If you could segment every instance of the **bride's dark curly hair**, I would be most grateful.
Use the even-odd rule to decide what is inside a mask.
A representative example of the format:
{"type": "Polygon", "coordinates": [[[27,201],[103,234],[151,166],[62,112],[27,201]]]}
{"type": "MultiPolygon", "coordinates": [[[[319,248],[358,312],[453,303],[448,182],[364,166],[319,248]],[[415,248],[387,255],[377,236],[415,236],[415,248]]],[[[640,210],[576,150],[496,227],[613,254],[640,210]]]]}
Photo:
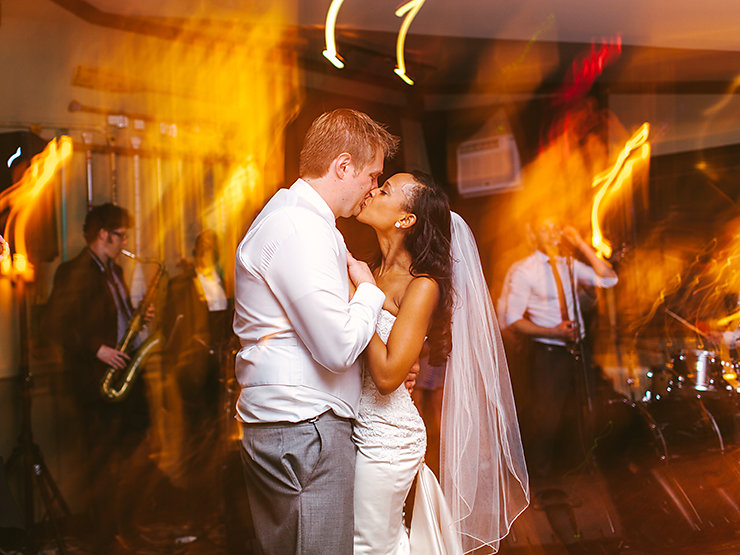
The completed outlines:
{"type": "Polygon", "coordinates": [[[410,272],[413,276],[425,276],[434,279],[440,288],[440,295],[438,304],[433,315],[428,335],[429,353],[429,363],[434,366],[444,365],[451,349],[451,320],[453,297],[452,286],[451,221],[449,202],[445,193],[430,175],[420,171],[410,171],[417,185],[411,191],[410,197],[405,208],[416,216],[416,221],[404,238],[404,245],[412,257],[410,272]]]}

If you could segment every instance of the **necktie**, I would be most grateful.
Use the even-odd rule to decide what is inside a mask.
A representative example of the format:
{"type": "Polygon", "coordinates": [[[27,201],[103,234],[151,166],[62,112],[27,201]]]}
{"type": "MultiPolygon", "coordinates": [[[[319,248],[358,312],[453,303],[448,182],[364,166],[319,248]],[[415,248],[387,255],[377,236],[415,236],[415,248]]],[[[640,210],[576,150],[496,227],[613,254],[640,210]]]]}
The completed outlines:
{"type": "Polygon", "coordinates": [[[115,274],[111,266],[107,266],[105,275],[114,296],[114,300],[117,306],[119,313],[121,313],[127,322],[129,321],[132,315],[132,311],[120,281],[115,274]]]}
{"type": "Polygon", "coordinates": [[[557,263],[555,257],[549,254],[549,260],[553,273],[556,285],[562,321],[569,321],[570,319],[568,312],[564,290],[561,278],[557,267],[557,263]]]}

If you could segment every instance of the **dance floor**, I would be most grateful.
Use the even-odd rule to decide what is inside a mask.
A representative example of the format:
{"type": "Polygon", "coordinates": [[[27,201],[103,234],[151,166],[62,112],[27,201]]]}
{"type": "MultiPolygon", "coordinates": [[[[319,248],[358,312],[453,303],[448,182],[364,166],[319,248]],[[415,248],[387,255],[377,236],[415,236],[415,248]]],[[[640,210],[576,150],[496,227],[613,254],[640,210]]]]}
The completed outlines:
{"type": "MultiPolygon", "coordinates": [[[[556,483],[540,485],[534,495],[532,504],[516,521],[509,536],[501,545],[501,555],[578,554],[621,554],[644,555],[740,553],[740,530],[737,503],[740,481],[736,478],[740,448],[722,453],[697,453],[688,460],[677,459],[642,472],[633,468],[635,481],[626,480],[619,467],[610,470],[617,475],[611,475],[596,466],[587,466],[565,476],[556,483]],[[616,482],[625,487],[613,489],[616,482]]],[[[196,517],[191,514],[179,514],[176,507],[168,506],[162,513],[152,512],[151,522],[139,525],[137,537],[117,547],[112,553],[165,554],[251,554],[249,529],[244,525],[248,512],[240,496],[242,486],[237,460],[224,466],[229,483],[225,490],[234,493],[196,517]]],[[[65,554],[92,554],[90,540],[72,520],[60,537],[65,554]]],[[[50,529],[39,539],[39,552],[50,554],[63,552],[50,529]]],[[[2,553],[17,554],[29,552],[21,546],[7,549],[2,553]]]]}
{"type": "MultiPolygon", "coordinates": [[[[632,402],[615,395],[601,405],[602,418],[594,429],[596,440],[585,451],[563,442],[563,455],[551,479],[531,482],[532,501],[529,508],[515,521],[499,552],[503,555],[574,554],[686,554],[740,553],[740,442],[735,428],[738,412],[736,400],[717,402],[707,395],[700,406],[685,396],[647,403],[632,402]]],[[[133,536],[121,540],[110,553],[167,554],[253,554],[239,453],[235,446],[219,455],[210,475],[216,477],[207,499],[193,496],[166,483],[139,517],[133,536]]],[[[75,515],[60,523],[60,534],[55,534],[48,518],[34,540],[39,553],[93,554],[93,532],[86,518],[75,515]]],[[[32,553],[22,538],[8,542],[0,529],[0,555],[32,553]]]]}

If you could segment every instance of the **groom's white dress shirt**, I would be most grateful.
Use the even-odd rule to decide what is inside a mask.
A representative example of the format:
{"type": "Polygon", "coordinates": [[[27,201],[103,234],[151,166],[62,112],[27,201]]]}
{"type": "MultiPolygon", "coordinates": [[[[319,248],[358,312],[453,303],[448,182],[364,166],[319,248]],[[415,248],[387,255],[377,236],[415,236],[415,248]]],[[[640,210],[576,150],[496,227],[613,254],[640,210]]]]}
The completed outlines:
{"type": "Polygon", "coordinates": [[[299,179],[291,187],[277,192],[254,221],[236,251],[234,330],[242,344],[236,359],[235,370],[241,391],[237,404],[237,418],[246,423],[273,422],[296,422],[312,418],[330,409],[340,417],[354,418],[361,391],[361,375],[357,359],[371,339],[385,297],[381,290],[369,283],[360,284],[350,302],[344,238],[336,227],[335,217],[327,204],[309,184],[299,179]]]}

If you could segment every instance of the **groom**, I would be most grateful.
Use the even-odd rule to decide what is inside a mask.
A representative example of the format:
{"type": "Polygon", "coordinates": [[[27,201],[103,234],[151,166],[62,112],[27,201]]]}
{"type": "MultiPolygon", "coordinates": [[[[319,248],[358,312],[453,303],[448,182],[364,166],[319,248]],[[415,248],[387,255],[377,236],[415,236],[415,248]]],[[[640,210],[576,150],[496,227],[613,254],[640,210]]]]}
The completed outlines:
{"type": "Polygon", "coordinates": [[[369,192],[377,187],[385,159],[395,153],[399,139],[365,114],[347,108],[322,114],[311,125],[300,154],[300,178],[288,189],[279,189],[255,220],[236,251],[234,330],[243,346],[236,357],[235,372],[241,387],[236,416],[242,423],[242,460],[257,542],[264,554],[351,554],[353,547],[353,493],[355,449],[351,440],[352,424],[362,385],[357,359],[371,339],[384,298],[367,265],[352,258],[336,225],[336,218],[356,215],[369,192]],[[359,285],[350,300],[350,279],[359,285]]]}

